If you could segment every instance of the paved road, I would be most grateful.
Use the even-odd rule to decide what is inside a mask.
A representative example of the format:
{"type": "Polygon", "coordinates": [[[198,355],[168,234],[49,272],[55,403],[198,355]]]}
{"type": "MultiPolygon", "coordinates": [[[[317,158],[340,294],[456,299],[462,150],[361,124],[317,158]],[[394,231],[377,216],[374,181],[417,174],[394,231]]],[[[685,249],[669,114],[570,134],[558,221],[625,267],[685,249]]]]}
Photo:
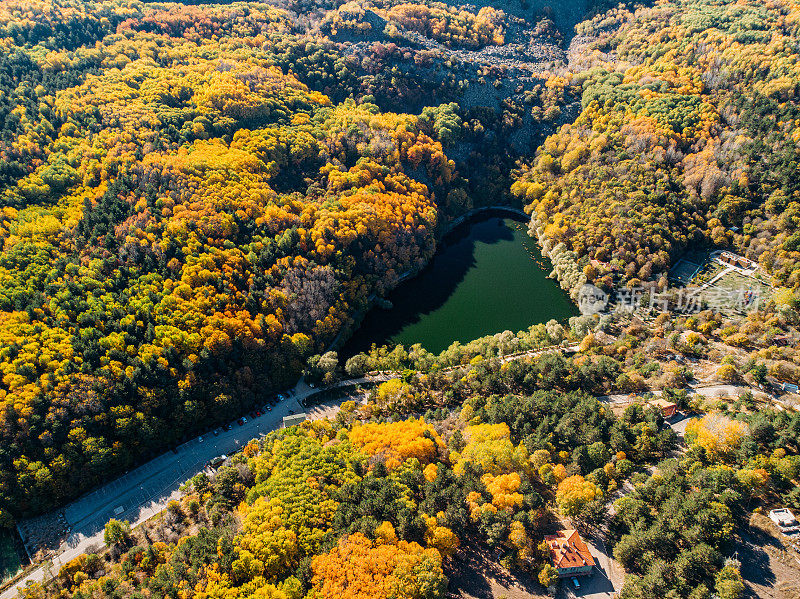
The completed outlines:
{"type": "MultiPolygon", "coordinates": [[[[293,413],[306,412],[310,420],[335,415],[340,401],[334,400],[307,410],[299,402],[318,391],[301,381],[295,387],[291,398],[282,402],[262,417],[250,420],[243,426],[234,424],[231,431],[222,431],[218,437],[208,433],[202,442],[196,438],[179,447],[177,454],[169,452],[66,506],[62,511],[72,533],[58,549],[53,560],[52,572],[57,573],[61,565],[87,551],[95,551],[103,546],[103,535],[105,523],[112,518],[129,521],[135,526],[164,509],[169,501],[181,497],[179,487],[187,480],[202,470],[209,460],[221,454],[230,454],[240,449],[251,439],[264,436],[281,425],[283,417],[293,413]]],[[[31,582],[40,582],[48,573],[40,566],[0,594],[0,599],[12,599],[17,596],[17,591],[31,582]]],[[[575,345],[553,346],[506,356],[502,361],[510,361],[553,351],[569,352],[578,349],[575,345]]],[[[330,388],[383,381],[400,375],[393,373],[380,373],[376,375],[341,381],[330,388]]],[[[726,392],[733,396],[740,387],[727,385],[719,385],[693,390],[711,396],[726,392]]],[[[613,402],[623,396],[606,398],[613,402]]],[[[455,366],[443,370],[452,370],[463,366],[455,366]]]]}
{"type": "MultiPolygon", "coordinates": [[[[200,442],[198,437],[178,447],[178,453],[168,452],[64,507],[62,511],[72,532],[58,549],[51,571],[54,575],[63,564],[85,552],[96,550],[103,546],[104,524],[111,518],[130,521],[133,525],[139,524],[165,508],[169,501],[180,498],[179,486],[203,469],[209,460],[222,454],[232,454],[252,439],[261,437],[281,426],[283,417],[293,413],[306,412],[310,420],[335,415],[339,402],[333,401],[306,410],[299,401],[319,391],[301,382],[295,388],[293,397],[282,402],[259,418],[250,420],[243,426],[234,423],[231,431],[222,431],[218,436],[208,433],[200,442]]],[[[42,581],[47,572],[40,566],[0,595],[0,599],[12,599],[29,583],[42,581]]],[[[337,386],[370,382],[389,377],[365,377],[360,379],[344,381],[337,386]]]]}
{"type": "MultiPolygon", "coordinates": [[[[306,410],[300,402],[307,397],[320,391],[300,381],[292,391],[292,396],[259,418],[251,419],[242,427],[234,423],[231,431],[223,431],[217,436],[210,434],[204,435],[202,443],[198,437],[178,447],[178,453],[168,452],[64,507],[62,512],[71,532],[54,554],[52,572],[56,574],[63,564],[85,552],[97,551],[103,544],[104,527],[109,519],[128,520],[134,526],[146,520],[165,508],[170,501],[180,497],[180,486],[203,469],[210,459],[223,454],[230,454],[240,449],[251,439],[262,437],[282,424],[282,419],[291,413],[306,412],[311,419],[334,416],[340,402],[335,400],[306,410]]],[[[0,599],[14,599],[18,591],[30,583],[42,581],[48,572],[40,566],[0,594],[0,599]]],[[[333,388],[384,381],[400,375],[384,372],[376,375],[342,381],[328,388],[333,388]]],[[[506,356],[502,360],[509,361],[552,351],[575,351],[576,345],[561,347],[548,347],[506,356]]],[[[464,366],[442,369],[446,372],[464,366]]]]}
{"type": "MultiPolygon", "coordinates": [[[[588,599],[609,599],[618,595],[624,583],[625,573],[621,565],[610,555],[601,535],[583,538],[589,546],[592,554],[595,558],[596,564],[591,576],[580,577],[580,589],[574,588],[569,578],[561,582],[557,597],[561,599],[583,598],[588,599]]],[[[735,397],[745,390],[757,391],[746,386],[726,385],[701,385],[686,388],[705,397],[718,397],[724,395],[735,397]]],[[[687,425],[693,418],[683,415],[670,420],[669,426],[678,434],[682,452],[684,450],[683,439],[687,425]]],[[[609,515],[613,515],[614,511],[613,503],[619,498],[632,492],[635,488],[627,479],[621,488],[609,498],[609,515]]],[[[611,403],[628,403],[632,400],[632,395],[615,395],[602,398],[611,403]]],[[[651,465],[647,470],[651,476],[655,468],[651,465]]],[[[656,391],[654,395],[660,395],[661,391],[656,391]]]]}
{"type": "Polygon", "coordinates": [[[599,538],[583,537],[596,563],[590,575],[578,577],[580,588],[575,588],[570,578],[563,579],[556,597],[560,599],[568,598],[597,599],[609,599],[616,596],[621,591],[624,581],[624,568],[610,556],[604,542],[599,538]]]}

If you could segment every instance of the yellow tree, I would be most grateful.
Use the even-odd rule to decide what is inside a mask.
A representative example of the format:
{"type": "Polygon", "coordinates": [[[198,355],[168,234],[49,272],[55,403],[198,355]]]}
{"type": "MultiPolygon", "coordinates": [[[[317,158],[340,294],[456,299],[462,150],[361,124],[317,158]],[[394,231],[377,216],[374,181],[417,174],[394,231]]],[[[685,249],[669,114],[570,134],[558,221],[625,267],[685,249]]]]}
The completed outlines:
{"type": "Polygon", "coordinates": [[[693,420],[686,427],[686,440],[689,444],[702,446],[709,454],[719,457],[727,457],[741,442],[749,432],[749,428],[746,423],[741,422],[719,413],[710,413],[699,419],[693,420]]]}
{"type": "Polygon", "coordinates": [[[359,532],[342,539],[329,553],[315,557],[312,561],[312,587],[310,596],[321,599],[418,599],[443,596],[446,581],[441,565],[441,556],[435,548],[424,549],[417,543],[401,541],[396,543],[373,542],[359,532]]]}
{"type": "Polygon", "coordinates": [[[558,486],[556,494],[556,498],[559,508],[564,515],[570,517],[574,517],[579,515],[589,502],[602,497],[602,491],[598,486],[579,475],[574,475],[563,480],[558,486]]]}

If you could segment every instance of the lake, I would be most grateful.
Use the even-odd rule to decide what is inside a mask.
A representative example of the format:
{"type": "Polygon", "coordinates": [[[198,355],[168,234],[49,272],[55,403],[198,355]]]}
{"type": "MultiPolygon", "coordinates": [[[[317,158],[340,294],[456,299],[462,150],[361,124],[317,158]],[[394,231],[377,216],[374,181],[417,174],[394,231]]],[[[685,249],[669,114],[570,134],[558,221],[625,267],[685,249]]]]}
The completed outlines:
{"type": "Polygon", "coordinates": [[[415,277],[399,285],[387,298],[394,306],[390,309],[373,308],[366,316],[361,326],[339,352],[345,358],[361,351],[368,351],[371,345],[393,345],[401,342],[406,348],[418,342],[433,353],[439,353],[455,341],[466,342],[487,335],[509,330],[516,332],[551,319],[562,320],[580,313],[555,280],[546,278],[552,268],[548,260],[543,259],[535,241],[527,233],[527,224],[510,218],[481,216],[476,220],[462,224],[444,238],[439,250],[426,268],[415,277]]]}

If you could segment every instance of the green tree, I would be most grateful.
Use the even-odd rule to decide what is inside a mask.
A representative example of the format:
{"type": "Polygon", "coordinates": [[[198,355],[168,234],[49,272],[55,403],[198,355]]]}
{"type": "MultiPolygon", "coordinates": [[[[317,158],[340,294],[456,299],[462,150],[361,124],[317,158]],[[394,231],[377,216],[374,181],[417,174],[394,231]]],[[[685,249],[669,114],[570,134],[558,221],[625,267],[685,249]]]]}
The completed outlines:
{"type": "Polygon", "coordinates": [[[549,587],[553,585],[557,582],[559,577],[557,569],[550,564],[545,564],[539,572],[538,577],[539,582],[545,587],[549,587]]]}
{"type": "Polygon", "coordinates": [[[760,385],[764,385],[766,382],[766,377],[768,373],[768,369],[766,365],[762,363],[757,363],[750,371],[755,381],[760,385]]]}
{"type": "Polygon", "coordinates": [[[108,546],[123,545],[129,543],[131,536],[131,529],[128,521],[119,521],[115,519],[110,519],[105,526],[104,535],[104,541],[108,546]]]}
{"type": "Polygon", "coordinates": [[[743,594],[745,590],[745,586],[738,568],[733,565],[725,565],[715,578],[715,588],[717,596],[721,599],[739,599],[743,594]]]}

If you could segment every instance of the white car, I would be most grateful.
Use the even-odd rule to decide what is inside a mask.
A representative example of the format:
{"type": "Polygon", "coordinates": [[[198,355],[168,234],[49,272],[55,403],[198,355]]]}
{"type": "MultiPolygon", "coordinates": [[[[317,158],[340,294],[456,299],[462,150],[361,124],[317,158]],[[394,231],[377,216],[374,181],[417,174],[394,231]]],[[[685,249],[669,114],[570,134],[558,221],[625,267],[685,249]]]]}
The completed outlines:
{"type": "Polygon", "coordinates": [[[203,436],[199,436],[198,438],[198,442],[201,443],[204,441],[204,437],[203,436]]]}

